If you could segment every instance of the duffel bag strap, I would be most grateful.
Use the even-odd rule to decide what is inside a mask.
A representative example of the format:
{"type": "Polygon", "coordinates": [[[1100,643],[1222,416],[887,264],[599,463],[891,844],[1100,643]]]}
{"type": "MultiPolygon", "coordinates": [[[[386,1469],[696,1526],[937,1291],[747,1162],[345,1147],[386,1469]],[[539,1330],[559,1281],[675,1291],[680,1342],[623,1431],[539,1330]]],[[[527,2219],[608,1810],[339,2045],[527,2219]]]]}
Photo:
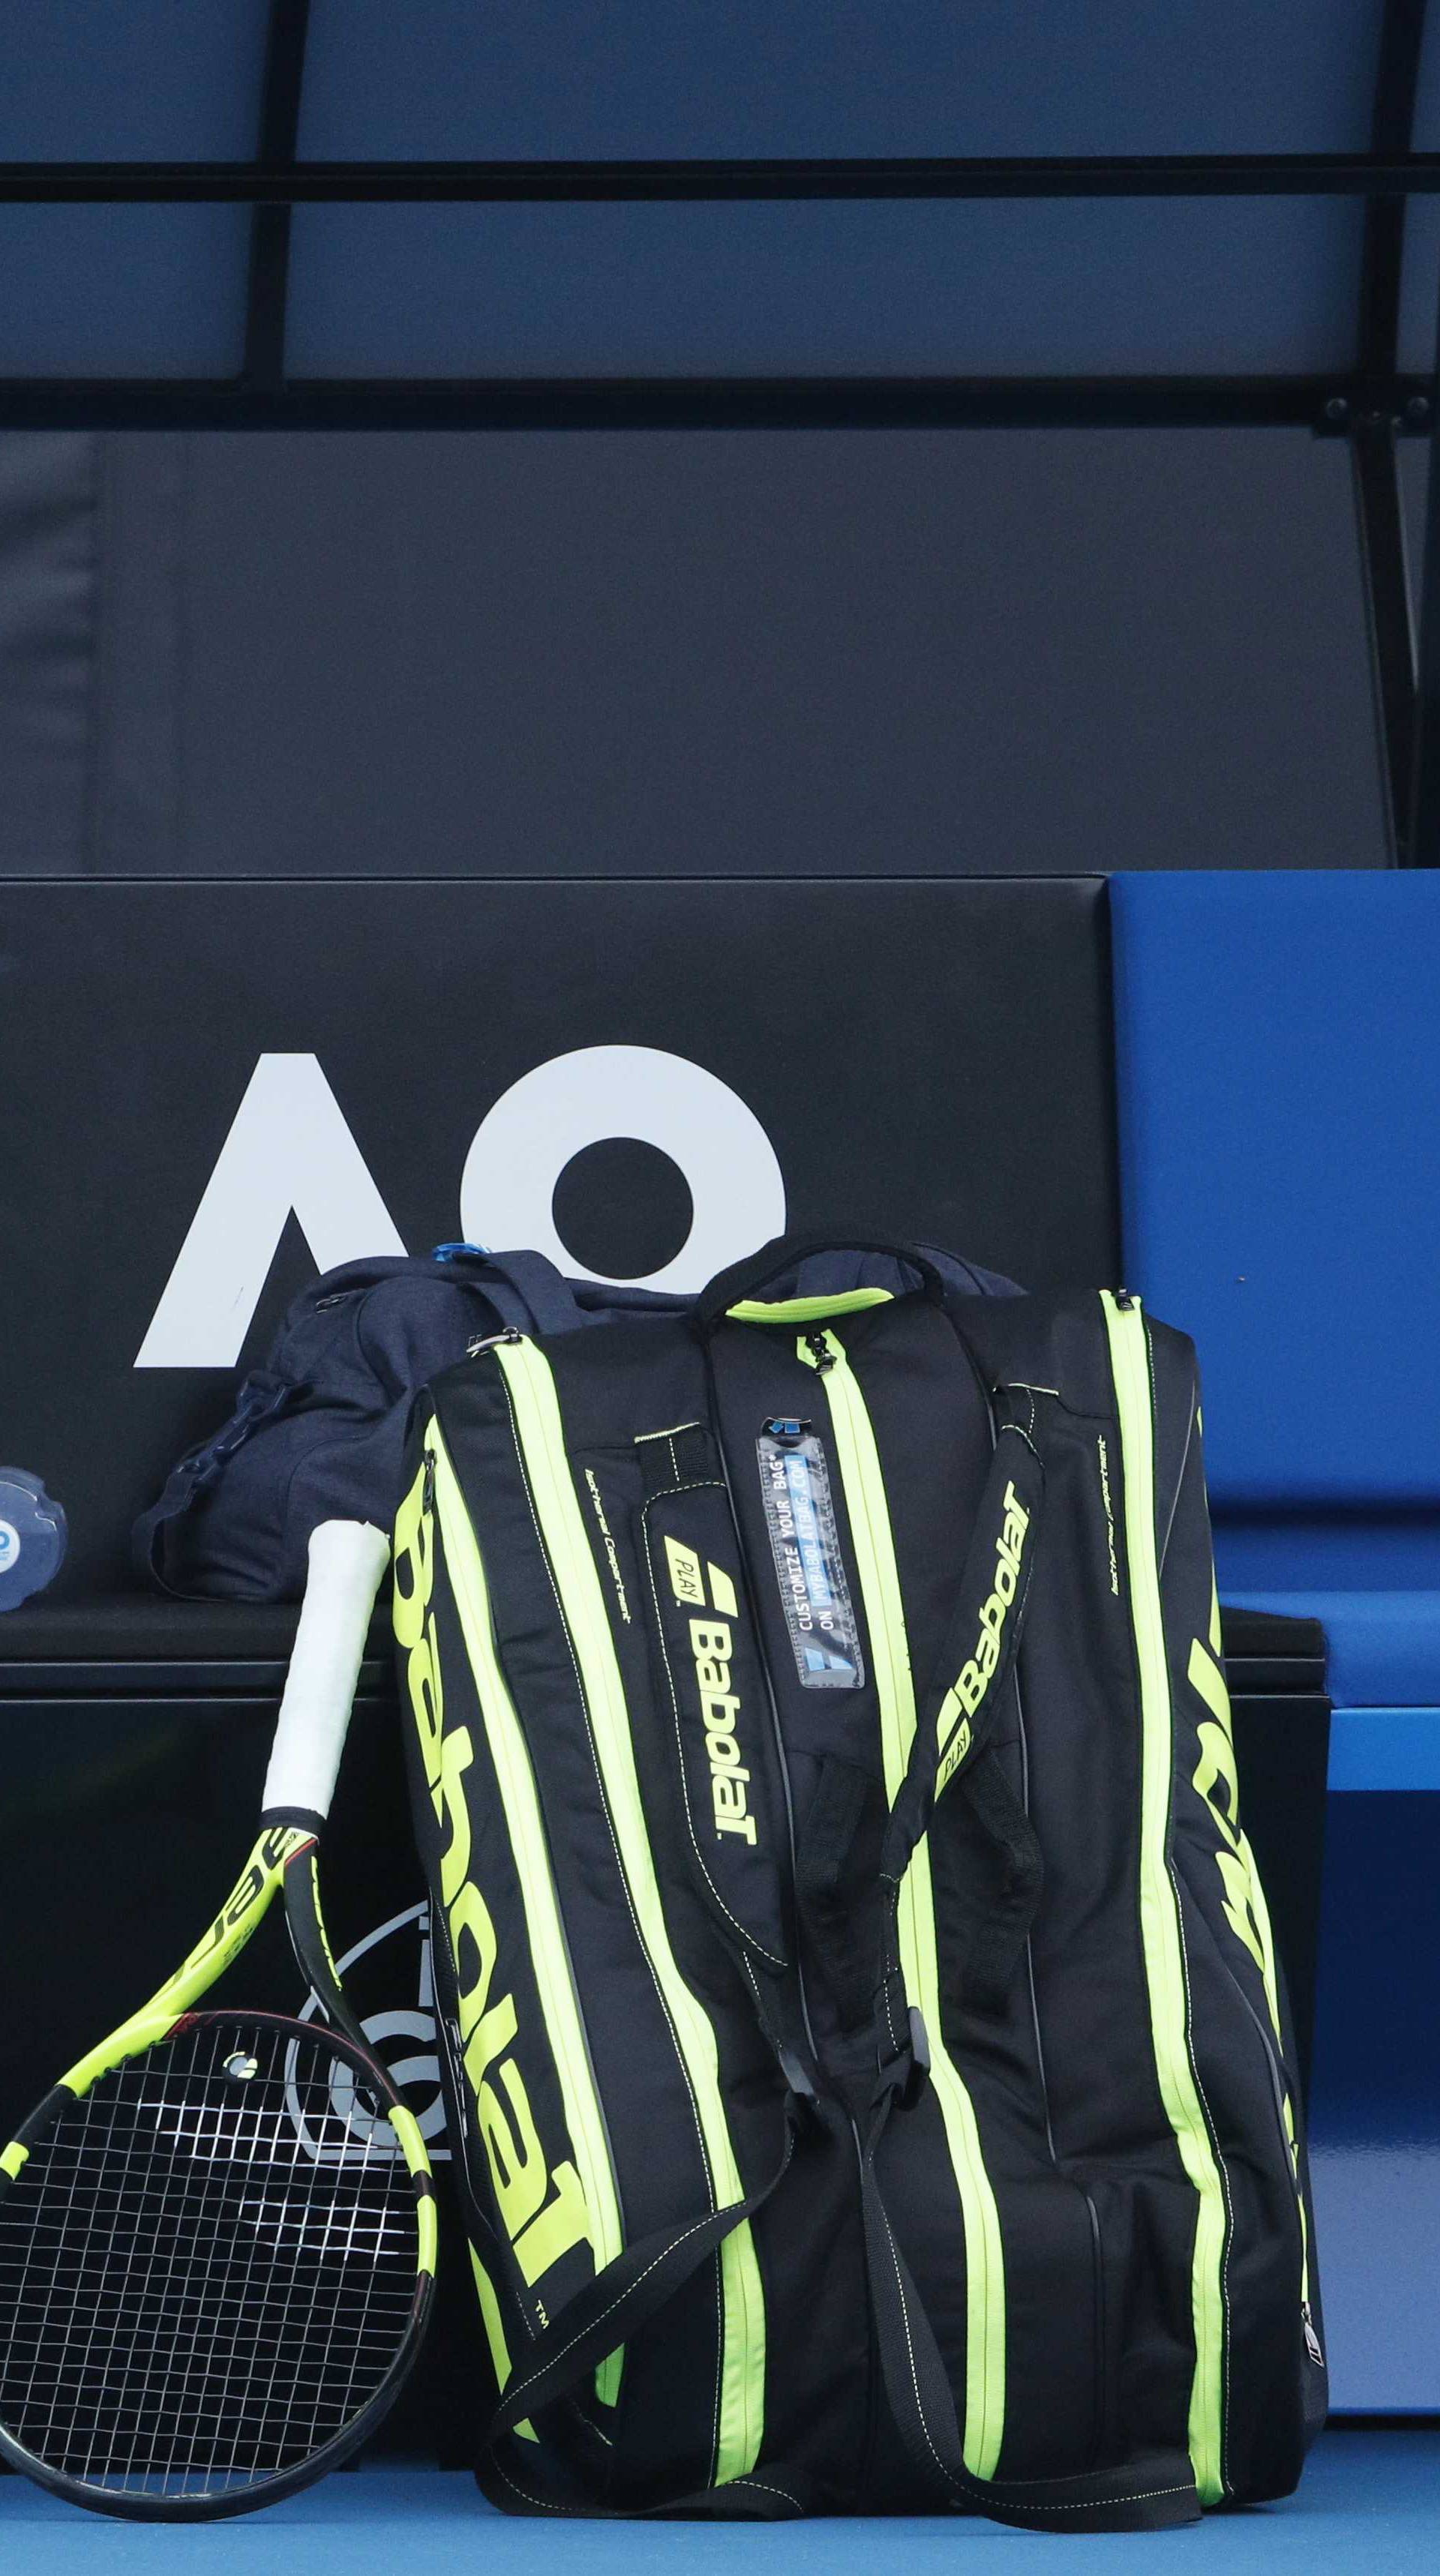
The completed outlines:
{"type": "MultiPolygon", "coordinates": [[[[1045,1494],[1043,1399],[1031,1388],[1000,1389],[995,1455],[977,1514],[941,1663],[920,1703],[912,1759],[891,1811],[880,1862],[885,1898],[877,2005],[878,2088],[862,2159],[862,2202],[868,2275],[887,2395],[897,2428],[918,2471],[951,2503],[1021,2527],[1051,2530],[1157,2529],[1198,2519],[1200,2507],[1189,2459],[1179,2452],[1158,2453],[1117,2469],[1042,2482],[976,2479],[965,2465],[948,2372],[886,2212],[876,2173],[876,2152],[890,2118],[917,2097],[929,2055],[923,2026],[908,2010],[898,1934],[899,1893],[911,1855],[929,1826],[939,1797],[970,1781],[979,1813],[1004,1832],[1007,1817],[996,1802],[1003,1783],[984,1760],[999,1712],[1012,1688],[1041,1532],[1045,1494]]],[[[1038,1849],[1029,1867],[1025,1843],[1016,1841],[1012,1882],[1018,1893],[1008,1934],[1023,1939],[1038,1891],[1038,1849]]],[[[1035,1839],[1023,1810],[1017,1807],[1009,1829],[1035,1839]]]]}
{"type": "MultiPolygon", "coordinates": [[[[656,2231],[628,2246],[570,2301],[537,2337],[510,2378],[486,2430],[485,2443],[490,2446],[522,2422],[568,2395],[655,2316],[739,2226],[754,2216],[771,2197],[789,2169],[807,2096],[795,2088],[786,2095],[783,2154],[767,2181],[741,2201],[729,2203],[674,2231],[656,2231]]],[[[796,2068],[796,2085],[808,2082],[796,2068]]]]}
{"type": "Polygon", "coordinates": [[[577,1302],[567,1280],[545,1256],[531,1250],[489,1251],[463,1242],[437,1246],[433,1256],[483,1291],[503,1325],[527,1333],[559,1333],[579,1328],[592,1320],[577,1302]]]}
{"type": "MultiPolygon", "coordinates": [[[[911,1760],[892,1807],[881,1851],[882,1943],[877,1992],[877,2039],[881,2068],[913,2063],[913,2030],[907,2009],[898,1930],[899,1897],[911,1855],[928,1830],[938,1799],[977,1771],[1012,1688],[1043,1520],[1045,1471],[1036,1396],[1030,1389],[1000,1389],[994,1456],[973,1525],[946,1643],[930,1686],[919,1698],[911,1760]]],[[[1007,1946],[1022,1945],[1041,1887],[1038,1847],[1027,1816],[995,1774],[975,1800],[980,1821],[1009,1846],[1005,1932],[1007,1946]]]]}
{"type": "Polygon", "coordinates": [[[913,2464],[941,2500],[1009,2525],[1052,2531],[1158,2530],[1199,2520],[1200,2505],[1189,2457],[1178,2451],[1156,2452],[1118,2468],[1047,2480],[1007,2481],[976,2478],[965,2467],[953,2396],[944,2360],[891,2226],[875,2172],[876,2151],[898,2096],[891,2088],[877,2104],[862,2156],[862,2204],[868,2277],[886,2392],[894,2420],[913,2464]]]}

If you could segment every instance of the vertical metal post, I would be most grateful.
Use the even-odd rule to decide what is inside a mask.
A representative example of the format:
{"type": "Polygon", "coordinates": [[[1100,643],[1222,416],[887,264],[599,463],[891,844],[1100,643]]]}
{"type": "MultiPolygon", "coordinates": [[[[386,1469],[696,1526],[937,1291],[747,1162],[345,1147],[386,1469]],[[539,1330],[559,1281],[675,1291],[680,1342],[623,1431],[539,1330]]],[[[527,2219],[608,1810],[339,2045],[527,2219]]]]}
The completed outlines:
{"type": "MultiPolygon", "coordinates": [[[[1396,421],[1381,392],[1396,374],[1406,213],[1403,195],[1367,201],[1360,291],[1358,373],[1362,384],[1350,425],[1360,553],[1376,711],[1388,852],[1392,864],[1409,864],[1414,793],[1416,722],[1416,648],[1400,484],[1396,421]]],[[[1388,0],[1382,23],[1372,117],[1371,150],[1401,156],[1411,148],[1425,16],[1425,0],[1388,0]]]]}
{"type": "MultiPolygon", "coordinates": [[[[1412,797],[1410,806],[1407,863],[1416,867],[1440,867],[1440,435],[1432,428],[1422,578],[1412,797]]],[[[1440,367],[1438,363],[1431,411],[1440,399],[1440,367]]],[[[1437,318],[1437,356],[1440,352],[1440,322],[1437,318]]]]}
{"type": "Polygon", "coordinates": [[[1354,422],[1350,442],[1356,501],[1361,576],[1364,593],[1389,857],[1393,865],[1409,865],[1415,759],[1417,686],[1416,643],[1395,426],[1389,416],[1371,410],[1354,422]]]}
{"type": "MultiPolygon", "coordinates": [[[[289,205],[261,204],[252,213],[243,374],[247,386],[278,387],[284,383],[286,316],[292,211],[289,205]]],[[[264,164],[280,167],[294,162],[296,155],[310,0],[271,0],[257,157],[264,164]]]]}

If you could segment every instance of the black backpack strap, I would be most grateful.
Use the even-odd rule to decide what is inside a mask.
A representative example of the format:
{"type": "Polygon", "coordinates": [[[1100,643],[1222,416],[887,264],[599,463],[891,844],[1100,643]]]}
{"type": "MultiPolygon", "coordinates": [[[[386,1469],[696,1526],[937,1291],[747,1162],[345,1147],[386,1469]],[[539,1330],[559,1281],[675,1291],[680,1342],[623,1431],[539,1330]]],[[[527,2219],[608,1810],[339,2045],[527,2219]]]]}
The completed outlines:
{"type": "Polygon", "coordinates": [[[467,1245],[444,1245],[433,1256],[484,1291],[503,1328],[543,1334],[570,1331],[595,1320],[578,1303],[567,1280],[545,1256],[530,1250],[492,1252],[467,1245]]]}

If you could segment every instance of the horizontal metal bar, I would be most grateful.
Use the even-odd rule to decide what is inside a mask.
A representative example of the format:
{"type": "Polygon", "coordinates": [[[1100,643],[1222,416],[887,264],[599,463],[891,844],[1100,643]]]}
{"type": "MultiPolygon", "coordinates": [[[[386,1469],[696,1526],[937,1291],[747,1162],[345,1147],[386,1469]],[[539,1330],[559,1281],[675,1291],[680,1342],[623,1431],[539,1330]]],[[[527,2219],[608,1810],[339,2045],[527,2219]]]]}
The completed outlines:
{"type": "Polygon", "coordinates": [[[1296,426],[1342,434],[1356,411],[1381,409],[1410,432],[1429,428],[1429,379],[1406,375],[1381,388],[1340,377],[841,378],[302,380],[269,387],[235,382],[0,378],[0,428],[630,429],[1296,426]]]}
{"type": "Polygon", "coordinates": [[[274,166],[226,162],[0,162],[0,203],[158,203],[641,202],[797,200],[1268,196],[1401,196],[1440,193],[1440,154],[1321,154],[1002,158],[736,159],[415,162],[411,161],[313,162],[274,166]]]}

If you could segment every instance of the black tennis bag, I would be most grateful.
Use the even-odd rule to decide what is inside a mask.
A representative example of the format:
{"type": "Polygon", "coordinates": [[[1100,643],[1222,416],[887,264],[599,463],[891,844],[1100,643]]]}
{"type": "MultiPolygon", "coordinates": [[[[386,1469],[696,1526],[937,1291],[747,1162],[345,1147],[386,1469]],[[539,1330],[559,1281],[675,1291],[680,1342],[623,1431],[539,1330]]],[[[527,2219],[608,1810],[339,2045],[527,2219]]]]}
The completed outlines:
{"type": "Polygon", "coordinates": [[[691,1316],[537,1339],[508,1331],[440,1377],[418,1407],[396,1540],[395,1616],[420,1839],[434,1894],[434,1956],[452,2143],[494,2384],[476,2403],[481,2483],[507,2509],[756,2516],[959,2507],[1043,2530],[1154,2528],[1291,2491],[1324,2412],[1324,2373],[1293,2042],[1263,1894],[1240,1820],[1210,1547],[1193,1347],[1123,1295],[958,1299],[921,1253],[905,1253],[924,1289],[761,1301],[798,1247],[783,1243],[714,1282],[691,1316]]]}

